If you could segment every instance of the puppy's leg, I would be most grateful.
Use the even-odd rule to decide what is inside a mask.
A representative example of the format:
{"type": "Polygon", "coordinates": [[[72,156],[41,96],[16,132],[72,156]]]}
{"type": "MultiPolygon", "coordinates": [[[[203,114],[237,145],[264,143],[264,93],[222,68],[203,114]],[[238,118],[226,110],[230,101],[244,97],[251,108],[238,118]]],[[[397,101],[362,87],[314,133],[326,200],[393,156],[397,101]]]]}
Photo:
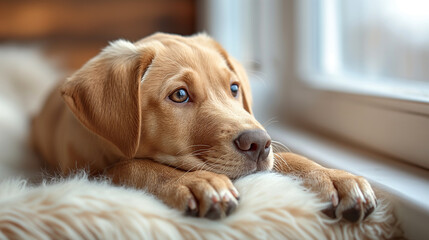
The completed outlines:
{"type": "Polygon", "coordinates": [[[122,161],[107,170],[107,175],[112,178],[113,183],[130,186],[146,190],[154,195],[171,207],[184,211],[187,215],[203,217],[211,219],[218,219],[227,215],[234,211],[238,203],[238,192],[228,177],[218,174],[206,171],[199,170],[191,172],[186,172],[148,160],[129,160],[122,161]]]}
{"type": "Polygon", "coordinates": [[[372,213],[376,205],[376,197],[369,183],[363,177],[357,176],[341,170],[331,169],[325,168],[302,156],[291,153],[279,153],[275,161],[274,168],[277,172],[292,174],[302,178],[305,186],[317,193],[325,201],[332,203],[331,207],[324,211],[329,217],[343,217],[352,222],[356,222],[362,220],[372,213]]]}

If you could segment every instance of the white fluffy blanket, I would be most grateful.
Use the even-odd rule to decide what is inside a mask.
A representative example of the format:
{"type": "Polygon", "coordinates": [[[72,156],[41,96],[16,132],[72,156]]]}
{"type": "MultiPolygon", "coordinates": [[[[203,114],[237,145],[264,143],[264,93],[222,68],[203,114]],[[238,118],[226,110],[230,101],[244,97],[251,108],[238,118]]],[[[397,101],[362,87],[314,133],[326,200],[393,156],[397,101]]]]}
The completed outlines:
{"type": "Polygon", "coordinates": [[[381,201],[373,214],[361,223],[353,224],[343,221],[334,221],[327,218],[320,212],[324,206],[314,195],[302,188],[298,180],[270,173],[251,175],[234,182],[241,195],[240,205],[232,215],[219,221],[214,221],[183,216],[180,212],[170,208],[144,191],[115,187],[104,181],[89,180],[84,173],[68,179],[55,179],[45,183],[32,186],[26,178],[17,177],[31,161],[31,154],[25,146],[28,115],[36,109],[46,91],[58,75],[34,49],[0,48],[0,239],[378,239],[391,238],[400,234],[396,220],[386,201],[381,201]]]}
{"type": "Polygon", "coordinates": [[[398,234],[397,222],[385,202],[381,202],[373,214],[361,223],[357,224],[330,220],[320,213],[324,205],[311,193],[300,186],[299,181],[272,173],[253,174],[241,179],[235,183],[242,196],[238,209],[232,215],[219,221],[215,221],[185,216],[178,211],[169,208],[161,202],[143,191],[110,186],[107,181],[89,181],[84,174],[69,179],[59,180],[34,187],[29,186],[25,180],[11,180],[0,182],[0,239],[200,239],[389,239],[398,234]]]}

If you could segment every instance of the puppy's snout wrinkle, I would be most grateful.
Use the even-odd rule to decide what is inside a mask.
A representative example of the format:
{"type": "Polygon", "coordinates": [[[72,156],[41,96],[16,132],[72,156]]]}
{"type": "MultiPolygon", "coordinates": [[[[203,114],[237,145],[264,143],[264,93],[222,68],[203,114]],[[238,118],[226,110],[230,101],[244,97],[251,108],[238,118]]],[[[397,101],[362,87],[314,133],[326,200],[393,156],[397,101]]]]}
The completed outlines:
{"type": "Polygon", "coordinates": [[[265,160],[269,154],[270,150],[271,143],[271,139],[267,132],[263,130],[248,130],[241,133],[234,141],[234,143],[239,152],[243,153],[250,160],[256,162],[265,160]]]}

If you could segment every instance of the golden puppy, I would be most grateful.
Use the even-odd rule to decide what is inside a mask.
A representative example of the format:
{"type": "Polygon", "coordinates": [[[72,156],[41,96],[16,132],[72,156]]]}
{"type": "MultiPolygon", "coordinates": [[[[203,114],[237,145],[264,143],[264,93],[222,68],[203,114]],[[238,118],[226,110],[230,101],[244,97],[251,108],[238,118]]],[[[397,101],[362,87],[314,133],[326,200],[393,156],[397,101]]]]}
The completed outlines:
{"type": "Polygon", "coordinates": [[[112,43],[52,92],[40,114],[33,119],[32,142],[48,166],[64,174],[70,173],[77,169],[88,169],[93,175],[102,174],[111,177],[113,182],[147,190],[170,206],[184,211],[190,215],[216,219],[231,213],[238,205],[239,194],[230,180],[259,171],[275,171],[301,176],[308,187],[319,194],[323,200],[331,202],[332,206],[326,213],[331,216],[344,217],[351,221],[361,220],[373,211],[376,201],[374,193],[366,180],[343,171],[324,168],[301,156],[290,153],[279,153],[275,160],[271,146],[271,139],[262,126],[252,115],[250,86],[243,67],[226,53],[219,44],[204,34],[187,37],[158,33],[134,43],[119,40],[112,43]]]}

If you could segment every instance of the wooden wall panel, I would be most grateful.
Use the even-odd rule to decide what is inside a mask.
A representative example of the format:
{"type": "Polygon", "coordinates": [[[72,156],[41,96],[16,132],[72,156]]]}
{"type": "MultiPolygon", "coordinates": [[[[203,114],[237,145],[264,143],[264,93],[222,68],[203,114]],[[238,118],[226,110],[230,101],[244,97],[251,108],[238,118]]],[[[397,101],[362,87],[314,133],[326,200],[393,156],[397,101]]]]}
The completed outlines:
{"type": "Polygon", "coordinates": [[[195,0],[73,0],[39,0],[33,1],[25,0],[23,1],[0,1],[0,43],[40,43],[45,46],[50,54],[57,55],[64,58],[67,66],[73,68],[77,68],[94,55],[111,40],[122,38],[134,41],[158,31],[188,35],[195,32],[196,12],[195,0]]]}

